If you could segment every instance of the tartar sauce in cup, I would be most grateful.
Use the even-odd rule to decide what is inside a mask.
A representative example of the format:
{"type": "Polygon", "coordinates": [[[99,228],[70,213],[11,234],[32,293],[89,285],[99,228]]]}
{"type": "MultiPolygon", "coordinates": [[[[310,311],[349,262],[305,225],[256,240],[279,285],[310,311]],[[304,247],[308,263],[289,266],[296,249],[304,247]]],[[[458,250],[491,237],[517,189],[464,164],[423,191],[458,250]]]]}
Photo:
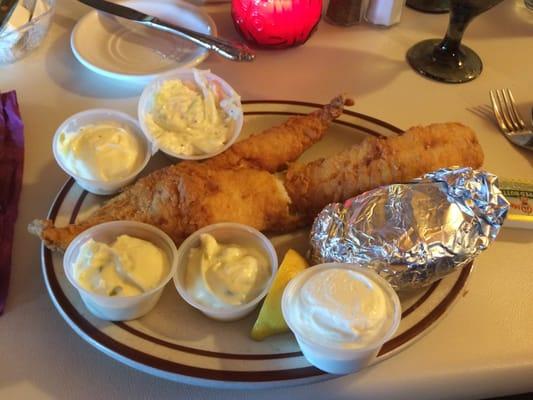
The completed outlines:
{"type": "Polygon", "coordinates": [[[82,232],[74,238],[67,248],[63,258],[63,267],[67,279],[77,291],[86,307],[93,315],[104,320],[121,321],[139,318],[151,311],[156,305],[166,285],[175,273],[177,268],[177,249],[171,238],[159,229],[151,225],[133,221],[112,221],[96,225],[82,232]]]}
{"type": "Polygon", "coordinates": [[[392,336],[398,327],[401,315],[401,309],[398,297],[390,285],[373,271],[355,265],[331,263],[311,267],[293,279],[285,289],[282,300],[282,311],[288,326],[294,333],[304,355],[313,365],[327,372],[334,373],[347,373],[354,372],[364,367],[374,358],[382,344],[392,336]]]}
{"type": "Polygon", "coordinates": [[[181,298],[191,306],[210,318],[222,321],[230,321],[239,319],[250,313],[267,294],[278,268],[277,252],[268,238],[256,229],[242,224],[225,222],[206,226],[191,234],[179,247],[177,255],[177,270],[174,276],[174,284],[181,298]]]}
{"type": "Polygon", "coordinates": [[[169,262],[161,249],[148,241],[126,235],[120,235],[111,245],[90,239],[81,246],[78,256],[74,261],[74,277],[80,286],[87,291],[97,294],[109,296],[135,296],[151,290],[158,286],[168,273],[170,269],[169,262]]]}
{"type": "Polygon", "coordinates": [[[200,236],[201,246],[190,250],[185,277],[185,288],[195,300],[206,306],[217,308],[225,308],[242,305],[247,303],[259,295],[271,277],[271,270],[266,255],[256,248],[237,244],[220,244],[212,235],[205,233],[200,236]]]}

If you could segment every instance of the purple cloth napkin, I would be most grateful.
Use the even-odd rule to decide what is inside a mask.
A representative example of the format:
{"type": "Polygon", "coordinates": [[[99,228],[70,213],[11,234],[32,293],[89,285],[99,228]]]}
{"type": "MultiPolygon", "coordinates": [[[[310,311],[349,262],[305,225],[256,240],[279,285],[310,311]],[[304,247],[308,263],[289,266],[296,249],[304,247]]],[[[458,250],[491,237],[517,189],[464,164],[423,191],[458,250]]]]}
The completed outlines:
{"type": "Polygon", "coordinates": [[[4,310],[9,286],[11,266],[11,257],[15,223],[18,212],[18,205],[22,183],[24,156],[24,137],[23,126],[15,91],[0,94],[0,316],[4,310]]]}

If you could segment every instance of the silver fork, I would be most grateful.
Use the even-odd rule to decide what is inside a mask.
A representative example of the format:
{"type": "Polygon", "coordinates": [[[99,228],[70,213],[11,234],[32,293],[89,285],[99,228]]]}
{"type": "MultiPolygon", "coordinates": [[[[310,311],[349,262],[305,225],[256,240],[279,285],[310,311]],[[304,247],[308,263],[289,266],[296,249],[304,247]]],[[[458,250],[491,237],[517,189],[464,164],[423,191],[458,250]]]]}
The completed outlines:
{"type": "Polygon", "coordinates": [[[490,95],[493,111],[500,129],[511,142],[517,145],[533,151],[533,131],[527,127],[516,106],[516,103],[512,94],[511,89],[504,89],[490,90],[490,95]]]}

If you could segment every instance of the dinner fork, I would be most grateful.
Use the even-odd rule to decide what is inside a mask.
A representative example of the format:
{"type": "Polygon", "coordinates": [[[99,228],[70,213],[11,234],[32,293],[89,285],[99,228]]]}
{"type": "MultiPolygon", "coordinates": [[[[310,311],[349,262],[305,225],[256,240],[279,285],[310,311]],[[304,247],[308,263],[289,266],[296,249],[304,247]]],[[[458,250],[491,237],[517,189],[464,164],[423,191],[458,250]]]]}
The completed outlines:
{"type": "Polygon", "coordinates": [[[504,89],[490,90],[490,95],[493,111],[500,129],[511,142],[517,145],[533,151],[533,131],[529,128],[526,125],[516,106],[516,103],[512,94],[511,89],[504,89]]]}

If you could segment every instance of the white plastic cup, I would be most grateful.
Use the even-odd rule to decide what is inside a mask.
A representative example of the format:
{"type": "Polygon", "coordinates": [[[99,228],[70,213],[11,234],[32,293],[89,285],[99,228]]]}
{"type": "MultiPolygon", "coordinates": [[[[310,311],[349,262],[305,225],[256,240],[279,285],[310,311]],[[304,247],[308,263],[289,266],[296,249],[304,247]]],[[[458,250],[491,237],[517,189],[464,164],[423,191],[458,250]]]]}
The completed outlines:
{"type": "Polygon", "coordinates": [[[81,233],[71,242],[66,251],[63,260],[64,271],[68,280],[78,291],[82,300],[90,312],[99,318],[106,320],[118,321],[136,319],[148,313],[157,303],[165,286],[176,272],[177,266],[177,249],[171,238],[162,231],[152,225],[131,221],[114,221],[96,225],[81,233]],[[80,286],[74,275],[74,263],[78,256],[81,246],[91,239],[110,244],[121,234],[124,234],[151,242],[165,253],[170,267],[168,273],[158,286],[147,292],[133,296],[107,296],[94,293],[87,290],[80,286]]]}
{"type": "Polygon", "coordinates": [[[397,294],[389,283],[372,270],[352,264],[332,263],[325,263],[308,268],[291,280],[285,289],[282,298],[282,311],[284,319],[295,337],[305,358],[314,366],[326,372],[334,374],[346,374],[355,372],[367,366],[376,356],[383,344],[393,336],[399,325],[401,317],[401,305],[397,294]],[[292,299],[305,282],[313,275],[324,270],[336,268],[349,269],[365,276],[373,281],[382,289],[392,308],[392,316],[387,322],[388,326],[382,330],[382,334],[365,346],[359,347],[348,345],[344,346],[319,338],[306,336],[305,331],[298,326],[292,318],[291,305],[292,299]]]}
{"type": "Polygon", "coordinates": [[[181,297],[190,305],[197,309],[210,318],[223,321],[230,321],[239,319],[250,313],[267,294],[278,268],[278,261],[276,252],[270,240],[260,232],[253,228],[248,226],[236,223],[220,223],[207,226],[195,232],[186,239],[179,248],[177,257],[178,261],[177,271],[173,279],[176,288],[181,297]],[[201,243],[200,234],[210,234],[219,242],[223,244],[233,243],[242,245],[255,247],[263,252],[269,261],[270,271],[270,277],[262,291],[253,299],[249,302],[238,306],[229,306],[225,308],[207,306],[197,301],[188,291],[185,284],[185,276],[188,265],[189,257],[189,253],[191,249],[200,247],[201,243]]]}
{"type": "Polygon", "coordinates": [[[53,138],[53,153],[57,163],[66,173],[73,177],[80,186],[91,193],[101,195],[108,195],[116,193],[122,188],[131,183],[144,168],[152,156],[151,144],[143,133],[137,121],[127,114],[117,111],[109,109],[91,109],[73,115],[63,122],[58,128],[53,138]],[[74,132],[85,126],[105,122],[113,122],[124,126],[140,140],[142,154],[140,156],[142,160],[136,168],[127,176],[121,179],[110,181],[95,180],[82,177],[74,171],[69,168],[63,161],[58,149],[58,145],[60,137],[63,132],[74,132]]]}
{"type": "MultiPolygon", "coordinates": [[[[147,85],[144,89],[139,99],[138,106],[138,117],[141,129],[152,144],[152,148],[161,150],[164,153],[176,159],[193,160],[199,160],[209,158],[221,153],[229,148],[237,139],[241,132],[244,120],[242,106],[234,124],[234,129],[230,134],[226,143],[214,152],[196,155],[188,155],[176,153],[169,149],[159,148],[157,142],[148,126],[145,122],[147,115],[153,107],[153,100],[155,95],[160,89],[164,82],[170,80],[180,80],[186,82],[195,82],[194,77],[194,68],[185,68],[164,74],[147,85]]],[[[218,76],[208,71],[205,77],[210,81],[214,81],[218,83],[228,97],[236,95],[235,91],[228,83],[218,76]]]]}

